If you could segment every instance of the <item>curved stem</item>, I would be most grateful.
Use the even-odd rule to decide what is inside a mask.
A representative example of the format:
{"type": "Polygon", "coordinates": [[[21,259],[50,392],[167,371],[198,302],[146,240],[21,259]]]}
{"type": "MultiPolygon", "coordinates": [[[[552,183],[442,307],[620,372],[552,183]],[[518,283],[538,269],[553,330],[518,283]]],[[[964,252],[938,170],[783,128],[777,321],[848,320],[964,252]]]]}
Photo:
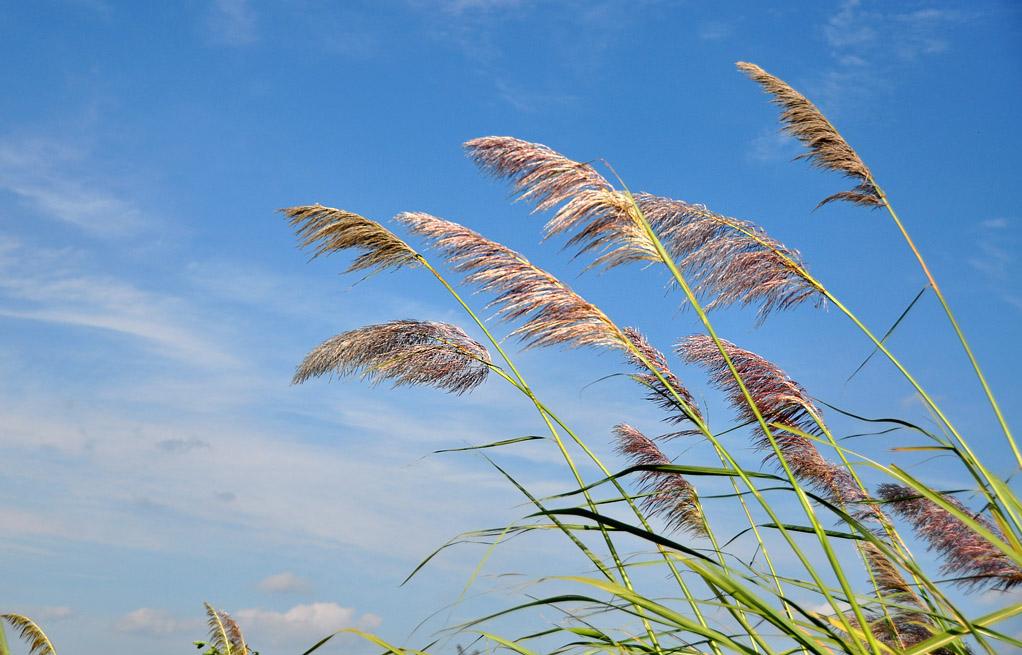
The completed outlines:
{"type": "Polygon", "coordinates": [[[884,192],[871,176],[868,181],[876,191],[895,224],[915,257],[949,320],[968,358],[1008,442],[1019,468],[1022,469],[1022,452],[1016,442],[998,403],[974,354],[949,304],[920,252],[884,192]]]}

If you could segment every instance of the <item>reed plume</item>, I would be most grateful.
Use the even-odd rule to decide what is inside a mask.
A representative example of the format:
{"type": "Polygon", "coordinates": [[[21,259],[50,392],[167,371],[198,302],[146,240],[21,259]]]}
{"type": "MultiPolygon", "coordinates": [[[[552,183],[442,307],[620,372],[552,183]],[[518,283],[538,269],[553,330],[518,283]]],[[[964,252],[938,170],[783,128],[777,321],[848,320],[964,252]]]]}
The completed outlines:
{"type": "MultiPolygon", "coordinates": [[[[643,472],[642,479],[643,505],[650,515],[663,517],[669,529],[684,531],[694,535],[705,536],[706,530],[701,508],[695,489],[680,473],[653,470],[643,472]]],[[[616,448],[619,453],[629,458],[633,465],[657,466],[670,465],[671,462],[656,444],[637,429],[627,424],[619,424],[613,429],[616,440],[616,448]]]]}
{"type": "Polygon", "coordinates": [[[640,194],[634,199],[677,264],[693,282],[694,290],[705,299],[704,306],[706,310],[737,304],[745,306],[758,304],[761,319],[774,310],[788,309],[806,301],[814,301],[818,307],[823,304],[823,297],[815,283],[810,282],[805,274],[806,267],[799,252],[770,237],[763,229],[753,223],[715,213],[703,206],[649,194],[640,194]]]}
{"type": "MultiPolygon", "coordinates": [[[[831,502],[879,534],[888,520],[847,469],[826,460],[812,440],[803,435],[819,435],[825,433],[822,415],[806,390],[775,365],[757,354],[720,340],[765,422],[770,426],[773,439],[796,479],[818,491],[831,502]]],[[[876,616],[868,625],[876,637],[888,645],[910,646],[932,635],[932,623],[925,613],[923,603],[892,561],[873,543],[861,540],[857,545],[869,570],[880,601],[898,605],[876,616]]],[[[756,417],[714,341],[706,335],[692,335],[679,344],[679,351],[686,360],[709,369],[711,382],[726,392],[745,422],[756,423],[756,417]]],[[[762,434],[755,442],[757,449],[767,452],[767,459],[776,459],[776,454],[766,435],[762,434]]]]}
{"type": "Polygon", "coordinates": [[[598,308],[584,299],[555,277],[532,264],[520,254],[463,226],[428,214],[407,212],[395,218],[415,233],[427,239],[441,252],[456,271],[466,274],[465,282],[495,295],[490,304],[502,319],[510,321],[525,319],[511,334],[523,340],[527,348],[553,345],[606,347],[627,349],[628,341],[620,329],[598,308]]]}
{"type": "Polygon", "coordinates": [[[537,211],[544,211],[586,190],[612,189],[610,185],[591,165],[571,160],[544,145],[530,142],[507,136],[490,136],[470,140],[464,144],[469,156],[475,163],[495,176],[511,179],[515,187],[517,200],[527,200],[535,204],[537,211]]]}
{"type": "Polygon", "coordinates": [[[357,256],[346,272],[351,272],[376,268],[380,270],[418,264],[417,253],[398,237],[378,223],[355,213],[316,204],[286,208],[281,210],[289,220],[290,225],[294,228],[303,248],[312,248],[314,257],[353,248],[364,251],[361,255],[357,256]]]}
{"type": "Polygon", "coordinates": [[[207,612],[209,632],[209,645],[223,655],[247,655],[251,652],[245,641],[240,627],[234,619],[225,611],[214,608],[208,603],[204,603],[207,612]]]}
{"type": "MultiPolygon", "coordinates": [[[[0,623],[6,622],[17,631],[20,637],[28,646],[28,655],[56,655],[56,650],[48,637],[40,627],[29,617],[12,613],[0,614],[0,623]]],[[[0,634],[0,643],[4,642],[0,634]]],[[[0,632],[2,632],[2,626],[0,626],[0,632]]]]}
{"type": "MultiPolygon", "coordinates": [[[[827,490],[834,490],[834,471],[807,437],[782,429],[789,426],[809,435],[822,435],[820,412],[806,391],[779,368],[757,354],[740,348],[725,340],[720,340],[766,424],[776,424],[783,427],[771,429],[773,437],[796,477],[827,490]]],[[[678,344],[678,352],[687,362],[696,364],[708,369],[712,384],[727,394],[732,405],[739,411],[741,419],[754,424],[757,419],[713,339],[705,335],[691,335],[678,344]]],[[[775,457],[768,438],[762,434],[756,442],[757,447],[769,452],[768,459],[775,457]]]]}
{"type": "MultiPolygon", "coordinates": [[[[913,527],[919,537],[926,541],[930,549],[938,552],[943,558],[942,573],[956,576],[955,582],[964,587],[972,589],[988,584],[998,590],[1008,590],[1022,582],[1022,569],[992,544],[948,511],[909,487],[886,482],[878,487],[878,496],[885,501],[893,512],[908,521],[913,527]]],[[[999,538],[1003,539],[1003,535],[997,527],[980,514],[972,512],[956,499],[946,495],[947,502],[958,509],[999,538]]]]}
{"type": "Polygon", "coordinates": [[[310,352],[297,368],[292,383],[299,384],[312,378],[327,375],[346,376],[356,374],[374,384],[386,380],[394,382],[394,386],[409,385],[428,385],[460,395],[480,385],[487,377],[491,360],[485,347],[471,338],[459,327],[445,323],[409,320],[399,320],[382,324],[372,325],[339,334],[327,340],[310,352]]]}
{"type": "Polygon", "coordinates": [[[809,149],[796,159],[806,159],[819,168],[838,171],[858,182],[853,189],[833,194],[820,202],[817,207],[839,200],[875,207],[883,204],[883,200],[874,184],[871,172],[856,152],[816,106],[808,99],[782,80],[768,73],[757,65],[745,62],[737,62],[737,68],[759,84],[772,97],[772,102],[783,109],[780,119],[786,132],[799,140],[809,149]]]}
{"type": "MultiPolygon", "coordinates": [[[[667,412],[665,421],[671,424],[678,424],[694,420],[701,421],[702,417],[691,394],[669,367],[667,360],[663,353],[650,344],[644,335],[635,328],[627,327],[623,332],[646,361],[652,364],[660,375],[650,372],[647,364],[634,353],[629,352],[629,361],[643,372],[633,374],[631,377],[648,389],[647,400],[656,404],[667,412]],[[678,398],[682,400],[684,404],[679,403],[678,398]]],[[[661,435],[660,439],[697,433],[699,430],[683,430],[661,435]]]]}
{"type": "Polygon", "coordinates": [[[591,166],[571,160],[543,145],[505,137],[488,137],[467,143],[476,162],[495,175],[512,179],[521,198],[542,198],[536,209],[548,209],[566,200],[544,227],[547,237],[572,232],[566,246],[578,248],[578,254],[596,253],[590,267],[611,268],[628,263],[662,260],[654,241],[643,224],[643,215],[678,265],[694,280],[696,291],[704,296],[707,309],[736,304],[760,304],[761,318],[774,309],[788,308],[811,298],[821,301],[818,290],[799,273],[804,267],[799,254],[772,238],[752,223],[713,213],[701,206],[645,193],[634,196],[613,189],[591,166]],[[486,143],[485,156],[477,156],[473,144],[486,143]],[[534,164],[536,152],[543,153],[542,165],[534,164]]]}

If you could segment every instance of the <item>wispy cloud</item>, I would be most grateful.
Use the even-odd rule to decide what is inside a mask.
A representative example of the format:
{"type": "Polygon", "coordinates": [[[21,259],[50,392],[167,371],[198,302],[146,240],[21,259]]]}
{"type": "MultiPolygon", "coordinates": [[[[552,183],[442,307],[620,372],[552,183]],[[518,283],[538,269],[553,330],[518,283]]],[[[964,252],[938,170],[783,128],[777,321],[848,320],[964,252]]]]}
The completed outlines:
{"type": "Polygon", "coordinates": [[[1009,274],[1017,259],[1013,253],[1017,250],[1012,245],[1012,235],[1006,231],[1008,223],[995,219],[990,221],[985,221],[981,224],[980,233],[975,244],[976,249],[968,260],[971,266],[995,282],[1003,283],[1009,279],[1009,274]]]}
{"type": "Polygon", "coordinates": [[[270,575],[259,582],[258,588],[265,592],[275,594],[306,594],[312,592],[312,583],[308,580],[297,575],[291,572],[283,572],[278,574],[270,575]]]}
{"type": "Polygon", "coordinates": [[[750,161],[759,162],[771,162],[791,160],[799,153],[799,144],[794,138],[778,129],[775,130],[766,130],[752,140],[747,156],[750,161]]]}
{"type": "Polygon", "coordinates": [[[1022,242],[1016,228],[1017,222],[1001,217],[980,221],[974,243],[974,247],[967,262],[986,279],[987,284],[996,291],[1005,302],[1022,310],[1022,294],[1018,293],[1016,281],[1019,277],[1019,259],[1017,253],[1022,242]]]}
{"type": "Polygon", "coordinates": [[[731,36],[734,30],[731,24],[721,21],[706,21],[699,24],[697,31],[697,37],[703,41],[716,41],[723,40],[731,36]]]}
{"type": "Polygon", "coordinates": [[[908,65],[923,58],[943,53],[951,47],[952,30],[971,17],[963,12],[934,8],[925,8],[908,12],[898,12],[888,5],[865,5],[859,0],[845,0],[836,12],[828,18],[822,28],[823,37],[831,52],[833,66],[824,72],[814,81],[813,96],[819,103],[833,107],[853,102],[888,87],[894,67],[908,65]]]}
{"type": "Polygon", "coordinates": [[[175,296],[143,290],[126,281],[106,275],[86,273],[73,264],[81,262],[82,254],[72,249],[31,247],[13,238],[0,236],[0,316],[98,329],[133,337],[165,354],[193,364],[223,366],[232,363],[232,358],[195,328],[195,309],[186,301],[175,296]]]}
{"type": "Polygon", "coordinates": [[[170,453],[186,453],[198,449],[206,449],[210,448],[210,444],[203,440],[193,437],[191,438],[178,438],[166,439],[156,442],[155,446],[162,451],[170,453]]]}
{"type": "Polygon", "coordinates": [[[548,110],[553,107],[577,104],[578,100],[575,96],[561,92],[544,92],[520,85],[505,79],[496,79],[494,82],[496,86],[498,96],[514,109],[524,113],[531,113],[548,110]]]}
{"type": "Polygon", "coordinates": [[[259,40],[257,15],[249,0],[213,0],[207,14],[206,24],[207,34],[211,42],[224,45],[237,47],[251,45],[259,40]]]}
{"type": "Polygon", "coordinates": [[[120,236],[137,233],[143,223],[142,212],[131,200],[110,189],[108,183],[95,175],[88,151],[72,144],[51,139],[27,138],[0,138],[0,189],[14,195],[41,219],[62,221],[99,236],[120,236]]]}
{"type": "MultiPolygon", "coordinates": [[[[451,14],[463,14],[467,12],[485,12],[519,7],[525,4],[525,0],[439,0],[439,2],[429,2],[425,4],[438,5],[444,11],[451,14]]],[[[421,0],[413,0],[412,5],[422,5],[421,0]]]]}

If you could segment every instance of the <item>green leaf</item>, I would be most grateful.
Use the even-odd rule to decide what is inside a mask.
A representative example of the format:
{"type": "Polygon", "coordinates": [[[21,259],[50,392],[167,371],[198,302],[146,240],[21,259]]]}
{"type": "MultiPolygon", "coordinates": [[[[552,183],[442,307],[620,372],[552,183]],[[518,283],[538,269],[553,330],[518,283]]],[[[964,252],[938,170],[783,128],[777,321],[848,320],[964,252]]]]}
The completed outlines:
{"type": "Polygon", "coordinates": [[[526,441],[539,440],[547,439],[546,437],[531,435],[527,435],[505,440],[479,445],[457,448],[444,449],[433,451],[434,454],[469,451],[498,447],[526,441]]]}
{"type": "MultiPolygon", "coordinates": [[[[898,326],[907,316],[910,311],[921,298],[929,287],[928,284],[919,292],[897,319],[881,338],[879,343],[883,344],[893,333],[898,326]]],[[[857,374],[863,369],[870,360],[879,350],[879,346],[876,346],[865,359],[845,381],[846,385],[857,374]]]]}

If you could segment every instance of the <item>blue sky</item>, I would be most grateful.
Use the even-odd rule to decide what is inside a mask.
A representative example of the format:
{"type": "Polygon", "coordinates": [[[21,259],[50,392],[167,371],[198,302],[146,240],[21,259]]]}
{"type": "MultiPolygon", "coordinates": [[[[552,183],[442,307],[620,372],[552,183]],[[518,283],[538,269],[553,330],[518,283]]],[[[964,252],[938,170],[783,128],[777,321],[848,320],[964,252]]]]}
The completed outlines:
{"type": "MultiPolygon", "coordinates": [[[[4,607],[36,616],[68,652],[179,652],[202,635],[203,599],[236,613],[263,652],[290,652],[345,624],[373,629],[401,643],[420,620],[456,599],[482,550],[454,550],[403,589],[397,585],[421,557],[459,531],[504,524],[526,513],[519,496],[475,457],[427,456],[432,450],[536,432],[542,426],[496,380],[462,399],[427,390],[370,389],[351,381],[289,386],[290,372],[307,350],[337,331],[400,317],[465,322],[438,287],[415,270],[358,279],[341,277],[343,258],[306,262],[276,208],[319,201],[383,220],[404,210],[433,212],[505,242],[562,276],[624,325],[640,325],[663,350],[696,327],[655,269],[591,274],[540,238],[541,220],[507,201],[507,188],[480,175],[460,151],[462,141],[491,133],[545,142],[575,159],[609,159],[632,187],[686,199],[756,222],[804,255],[812,269],[874,328],[881,331],[923,286],[921,275],[884,215],[849,206],[812,207],[845,182],[791,161],[799,148],[777,132],[776,113],[756,87],[733,69],[735,60],[755,61],[814,98],[866,160],[899,209],[946,289],[1013,425],[1019,422],[1022,315],[1022,212],[1015,192],[1022,139],[1016,116],[1022,97],[1022,11],[1010,2],[790,3],[767,9],[744,3],[470,0],[355,2],[204,0],[162,4],[48,0],[0,7],[0,331],[6,344],[0,353],[0,575],[4,607]]],[[[774,316],[759,329],[749,312],[723,311],[716,318],[721,334],[774,360],[822,399],[871,415],[928,420],[908,388],[877,360],[847,386],[843,381],[870,349],[837,312],[804,308],[774,316]]],[[[624,380],[592,381],[624,368],[613,354],[526,352],[518,358],[533,385],[611,462],[609,428],[622,419],[655,430],[657,415],[624,380]]],[[[998,470],[1010,471],[1001,439],[933,298],[929,296],[891,342],[998,470]]],[[[499,571],[541,575],[585,569],[556,539],[535,538],[500,551],[474,592],[490,592],[442,615],[409,641],[424,640],[447,620],[470,617],[518,598],[499,571]]],[[[564,490],[569,481],[548,448],[508,450],[502,461],[540,494],[564,490]]],[[[732,417],[697,371],[677,366],[719,426],[732,417]]],[[[961,481],[938,461],[915,469],[943,485],[961,481]]],[[[897,458],[876,440],[862,445],[872,455],[897,458]]]]}

